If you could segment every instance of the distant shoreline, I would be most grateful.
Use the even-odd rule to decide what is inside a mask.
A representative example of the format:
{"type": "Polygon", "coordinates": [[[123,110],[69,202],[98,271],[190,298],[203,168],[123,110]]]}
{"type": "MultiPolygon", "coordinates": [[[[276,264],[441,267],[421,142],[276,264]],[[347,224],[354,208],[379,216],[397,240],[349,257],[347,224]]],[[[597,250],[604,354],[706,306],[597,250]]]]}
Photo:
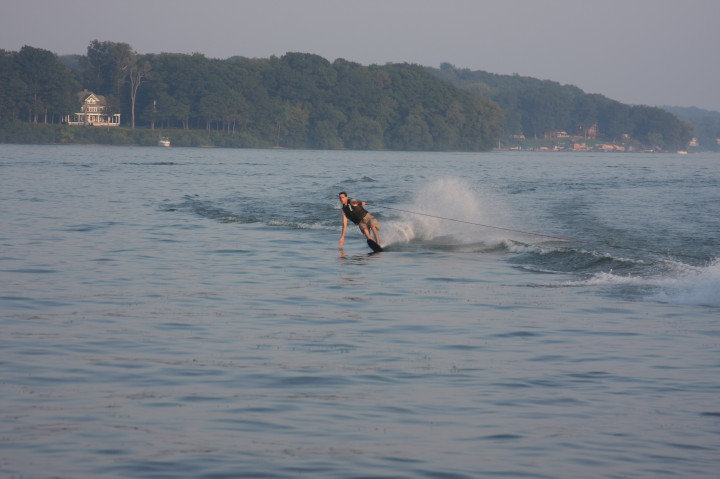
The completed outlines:
{"type": "Polygon", "coordinates": [[[488,150],[447,150],[435,149],[419,150],[328,148],[301,148],[274,144],[239,134],[233,135],[221,131],[135,128],[133,129],[125,127],[73,126],[61,124],[29,123],[16,121],[0,123],[0,144],[39,145],[69,145],[145,147],[157,147],[160,138],[169,138],[172,147],[214,148],[270,149],[316,150],[323,151],[388,151],[455,152],[511,151],[597,153],[693,153],[711,151],[692,148],[688,150],[671,151],[648,148],[634,142],[611,143],[574,137],[534,139],[504,138],[499,141],[497,146],[488,150]]]}
{"type": "MultiPolygon", "coordinates": [[[[454,150],[449,151],[439,150],[394,150],[386,149],[376,150],[366,149],[360,150],[346,149],[328,149],[267,146],[229,146],[207,145],[172,145],[168,147],[134,143],[88,143],[78,142],[74,143],[30,142],[0,142],[0,145],[39,146],[96,146],[119,147],[150,147],[162,149],[183,148],[214,149],[247,149],[270,150],[313,151],[367,151],[390,152],[400,152],[407,151],[421,153],[485,153],[489,151],[476,151],[454,150]]],[[[714,152],[705,150],[701,151],[686,150],[672,151],[649,150],[613,151],[604,151],[595,149],[587,150],[557,149],[545,148],[493,148],[490,152],[549,153],[574,153],[578,154],[597,153],[617,155],[622,154],[669,154],[688,155],[714,152]]]]}

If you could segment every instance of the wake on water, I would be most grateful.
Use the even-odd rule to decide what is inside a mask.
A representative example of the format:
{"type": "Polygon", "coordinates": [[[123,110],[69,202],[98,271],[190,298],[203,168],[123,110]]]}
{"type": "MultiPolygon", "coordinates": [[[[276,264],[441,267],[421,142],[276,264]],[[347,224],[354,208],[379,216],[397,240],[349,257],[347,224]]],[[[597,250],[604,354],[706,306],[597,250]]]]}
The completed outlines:
{"type": "MultiPolygon", "coordinates": [[[[465,180],[457,178],[441,178],[428,183],[410,197],[408,202],[387,207],[389,214],[382,219],[382,242],[387,251],[436,250],[459,253],[506,253],[511,255],[508,261],[527,271],[545,274],[575,274],[579,279],[540,284],[552,287],[603,286],[638,291],[638,295],[644,299],[669,303],[720,307],[720,259],[716,258],[705,266],[694,266],[656,255],[642,258],[634,258],[624,250],[602,250],[555,240],[549,241],[541,235],[523,234],[516,230],[509,231],[499,226],[511,224],[510,219],[517,217],[505,202],[489,193],[477,191],[465,180]]],[[[335,224],[336,219],[299,221],[297,214],[290,222],[289,218],[272,216],[263,206],[248,207],[248,202],[231,200],[217,202],[186,194],[181,203],[163,205],[166,211],[186,210],[203,217],[226,223],[264,223],[268,225],[304,229],[326,229],[330,223],[335,224]]],[[[385,207],[377,204],[369,209],[385,207]]]]}
{"type": "Polygon", "coordinates": [[[611,271],[597,273],[590,278],[569,283],[568,285],[614,286],[623,287],[631,286],[641,288],[647,291],[645,297],[650,300],[673,304],[694,305],[716,307],[720,307],[720,259],[715,259],[710,265],[703,267],[695,267],[681,263],[670,262],[666,264],[671,267],[661,273],[652,274],[648,276],[630,275],[622,275],[616,274],[611,271]]]}
{"type": "Polygon", "coordinates": [[[514,254],[511,262],[524,264],[522,268],[540,273],[560,273],[581,275],[579,279],[554,283],[547,286],[587,286],[632,287],[637,289],[645,299],[668,303],[720,307],[720,258],[705,266],[694,266],[676,261],[668,257],[638,258],[616,251],[596,251],[582,247],[568,247],[567,243],[544,240],[541,234],[534,238],[532,234],[510,233],[502,228],[494,229],[483,226],[508,224],[507,219],[513,217],[506,204],[491,195],[475,191],[469,183],[459,178],[441,178],[429,183],[411,197],[409,202],[392,209],[392,217],[383,222],[383,242],[388,250],[410,250],[418,248],[439,249],[456,252],[484,252],[503,251],[514,254]]]}
{"type": "Polygon", "coordinates": [[[709,266],[701,268],[693,268],[683,264],[676,277],[657,278],[656,283],[659,290],[651,298],[663,302],[682,304],[693,304],[707,306],[720,307],[720,259],[715,259],[709,266]]]}

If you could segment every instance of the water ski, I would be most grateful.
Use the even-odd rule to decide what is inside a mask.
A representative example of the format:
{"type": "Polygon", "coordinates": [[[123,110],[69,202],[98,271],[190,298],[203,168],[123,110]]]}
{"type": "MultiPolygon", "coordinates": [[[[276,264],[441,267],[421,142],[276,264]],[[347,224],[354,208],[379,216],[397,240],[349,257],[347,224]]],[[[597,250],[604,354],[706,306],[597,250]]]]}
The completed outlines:
{"type": "Polygon", "coordinates": [[[383,248],[377,243],[373,240],[371,239],[367,239],[367,243],[369,247],[374,251],[372,252],[382,252],[383,248]]]}

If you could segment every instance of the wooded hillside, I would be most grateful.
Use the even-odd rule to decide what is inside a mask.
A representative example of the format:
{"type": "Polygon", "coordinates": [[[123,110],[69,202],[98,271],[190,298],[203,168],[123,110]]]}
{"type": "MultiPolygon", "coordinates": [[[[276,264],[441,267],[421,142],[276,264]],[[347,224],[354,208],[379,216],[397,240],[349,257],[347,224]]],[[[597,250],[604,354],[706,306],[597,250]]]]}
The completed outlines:
{"type": "Polygon", "coordinates": [[[146,143],[151,136],[136,131],[175,130],[180,145],[211,144],[219,146],[344,149],[443,150],[482,151],[495,147],[501,137],[513,135],[539,139],[556,132],[585,136],[590,132],[606,142],[629,141],[668,151],[687,148],[693,128],[662,108],[626,105],[599,95],[587,94],[578,88],[546,80],[459,69],[445,63],[438,69],[409,64],[362,65],[341,59],[331,62],[315,54],[293,53],[267,59],[234,58],[213,60],[200,54],[137,54],[128,44],[94,40],[83,55],[59,57],[52,52],[27,46],[16,52],[0,51],[0,141],[146,143]],[[101,133],[85,127],[59,125],[67,115],[79,111],[77,93],[85,89],[102,96],[108,113],[121,113],[121,128],[101,133]],[[33,130],[26,125],[57,125],[33,130]]]}
{"type": "Polygon", "coordinates": [[[466,90],[496,102],[505,112],[504,135],[523,135],[529,138],[541,138],[548,133],[562,131],[572,135],[582,136],[596,124],[598,138],[610,142],[619,142],[626,138],[636,141],[646,146],[669,150],[685,149],[692,137],[692,127],[664,109],[640,105],[634,106],[627,105],[598,94],[588,94],[576,87],[551,81],[516,75],[503,75],[457,68],[446,63],[438,69],[428,68],[431,73],[466,90]]]}
{"type": "Polygon", "coordinates": [[[697,139],[699,147],[704,150],[720,151],[720,112],[707,110],[694,107],[685,107],[663,106],[663,108],[682,120],[692,124],[694,129],[694,135],[697,139]]]}
{"type": "Polygon", "coordinates": [[[496,145],[502,130],[502,111],[494,103],[434,77],[421,66],[406,64],[364,66],[340,59],[332,62],[314,54],[292,53],[268,59],[231,58],[226,60],[210,59],[202,55],[168,54],[137,55],[127,44],[93,41],[84,57],[67,58],[65,62],[50,52],[25,46],[19,52],[0,52],[1,70],[6,78],[2,79],[0,118],[34,123],[56,123],[79,106],[73,104],[74,95],[82,87],[107,98],[110,109],[121,113],[123,126],[217,132],[234,140],[229,143],[238,146],[273,146],[328,149],[333,148],[414,150],[487,150],[496,145]]]}

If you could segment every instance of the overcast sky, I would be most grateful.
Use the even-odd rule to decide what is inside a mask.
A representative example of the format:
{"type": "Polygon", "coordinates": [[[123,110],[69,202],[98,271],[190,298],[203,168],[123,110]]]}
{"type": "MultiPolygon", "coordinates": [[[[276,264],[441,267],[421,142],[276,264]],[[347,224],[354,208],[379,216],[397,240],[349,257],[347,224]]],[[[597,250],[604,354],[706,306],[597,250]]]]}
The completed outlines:
{"type": "Polygon", "coordinates": [[[58,54],[85,54],[89,43],[95,39],[129,43],[138,53],[201,53],[214,58],[226,58],[235,55],[264,58],[292,51],[318,54],[332,61],[339,57],[366,65],[405,62],[437,67],[444,61],[461,68],[549,79],[630,104],[691,106],[720,111],[720,0],[262,0],[3,0],[0,4],[0,48],[16,52],[24,45],[51,50],[58,54]]]}

